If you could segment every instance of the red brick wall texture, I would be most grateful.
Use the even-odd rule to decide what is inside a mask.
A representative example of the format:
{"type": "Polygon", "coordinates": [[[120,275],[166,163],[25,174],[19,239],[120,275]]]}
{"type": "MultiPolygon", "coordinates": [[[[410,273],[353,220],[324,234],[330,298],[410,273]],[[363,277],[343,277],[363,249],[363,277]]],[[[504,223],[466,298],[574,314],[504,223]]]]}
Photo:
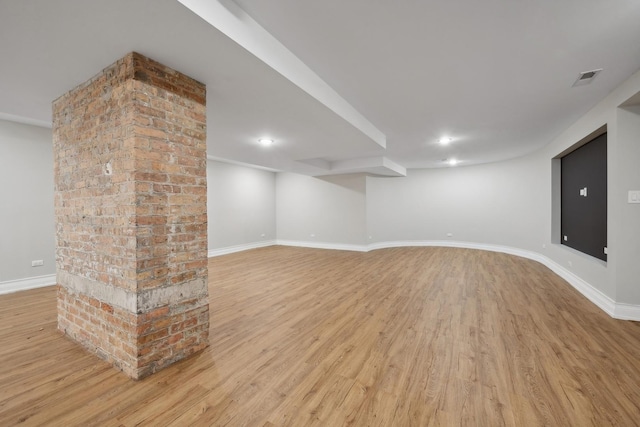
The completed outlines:
{"type": "Polygon", "coordinates": [[[133,378],[141,378],[207,347],[209,326],[207,275],[206,148],[205,85],[137,53],[131,53],[53,102],[53,127],[58,296],[58,324],[61,331],[133,378]]]}

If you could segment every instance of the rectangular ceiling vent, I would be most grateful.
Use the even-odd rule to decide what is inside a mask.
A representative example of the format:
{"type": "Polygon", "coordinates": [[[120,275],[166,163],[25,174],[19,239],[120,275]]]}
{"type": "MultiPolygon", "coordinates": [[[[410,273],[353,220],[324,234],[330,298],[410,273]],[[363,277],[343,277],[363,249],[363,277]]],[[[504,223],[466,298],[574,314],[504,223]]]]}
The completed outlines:
{"type": "Polygon", "coordinates": [[[597,70],[586,71],[579,73],[579,75],[577,79],[572,86],[574,87],[576,86],[580,86],[588,84],[592,82],[595,78],[603,69],[595,69],[597,70]]]}

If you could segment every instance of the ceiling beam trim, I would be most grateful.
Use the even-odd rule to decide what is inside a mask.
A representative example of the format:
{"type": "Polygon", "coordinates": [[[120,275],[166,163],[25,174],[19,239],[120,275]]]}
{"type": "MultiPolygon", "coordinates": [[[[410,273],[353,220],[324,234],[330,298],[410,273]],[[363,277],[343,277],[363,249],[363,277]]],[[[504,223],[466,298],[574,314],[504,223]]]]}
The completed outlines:
{"type": "Polygon", "coordinates": [[[386,136],[333,89],[312,70],[235,3],[230,0],[177,0],[182,4],[204,20],[227,36],[324,105],[368,137],[380,146],[386,149],[386,136]]]}

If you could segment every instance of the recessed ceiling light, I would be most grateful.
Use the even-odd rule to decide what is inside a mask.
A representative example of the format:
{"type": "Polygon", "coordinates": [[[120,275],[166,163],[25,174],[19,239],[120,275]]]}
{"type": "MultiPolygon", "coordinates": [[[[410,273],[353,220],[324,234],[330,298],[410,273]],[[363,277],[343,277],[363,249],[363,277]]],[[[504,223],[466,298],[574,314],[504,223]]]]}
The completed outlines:
{"type": "Polygon", "coordinates": [[[265,138],[261,138],[257,140],[261,145],[266,146],[270,146],[275,142],[271,139],[265,138]]]}
{"type": "Polygon", "coordinates": [[[446,145],[450,143],[453,139],[450,137],[445,136],[438,139],[438,143],[439,143],[442,145],[446,145]]]}
{"type": "Polygon", "coordinates": [[[457,160],[453,158],[452,159],[448,159],[447,162],[450,166],[456,166],[454,165],[458,164],[458,160],[457,160]]]}

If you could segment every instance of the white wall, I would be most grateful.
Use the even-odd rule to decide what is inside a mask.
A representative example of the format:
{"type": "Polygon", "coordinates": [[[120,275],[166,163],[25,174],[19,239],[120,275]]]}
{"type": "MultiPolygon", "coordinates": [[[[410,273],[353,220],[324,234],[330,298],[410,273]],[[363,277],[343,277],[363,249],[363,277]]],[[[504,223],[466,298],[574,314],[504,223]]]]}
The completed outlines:
{"type": "Polygon", "coordinates": [[[632,271],[639,272],[635,266],[640,255],[636,241],[640,239],[639,212],[636,205],[627,205],[627,190],[640,188],[638,167],[640,136],[636,115],[633,111],[624,112],[619,107],[640,91],[640,71],[611,93],[543,149],[540,153],[547,158],[558,155],[581,139],[602,126],[607,124],[608,138],[608,259],[606,264],[571,250],[559,244],[552,245],[546,255],[559,264],[567,268],[617,302],[636,305],[640,304],[640,292],[636,291],[640,283],[630,275],[632,271]]]}
{"type": "Polygon", "coordinates": [[[52,133],[49,129],[0,120],[0,283],[0,293],[4,282],[31,277],[55,274],[55,235],[53,205],[53,172],[52,133]],[[44,265],[40,267],[31,267],[32,260],[44,260],[44,265]]]}
{"type": "Polygon", "coordinates": [[[278,240],[300,242],[331,243],[345,245],[362,245],[366,243],[366,177],[362,175],[347,175],[316,178],[289,173],[278,173],[276,179],[276,211],[278,240]]]}
{"type": "Polygon", "coordinates": [[[208,160],[207,167],[208,198],[207,202],[208,214],[208,248],[212,250],[276,240],[275,173],[216,161],[208,160]]]}
{"type": "Polygon", "coordinates": [[[500,245],[537,250],[548,238],[548,233],[544,233],[542,216],[538,212],[545,196],[545,179],[540,179],[546,171],[542,164],[526,159],[518,159],[505,162],[475,166],[437,169],[409,170],[406,178],[379,178],[369,177],[367,181],[367,207],[368,231],[372,242],[399,241],[438,241],[445,240],[500,245]]]}
{"type": "Polygon", "coordinates": [[[617,186],[610,195],[612,207],[615,213],[616,226],[614,229],[616,244],[614,255],[616,259],[615,267],[616,271],[611,278],[617,283],[616,296],[617,300],[633,304],[640,304],[640,204],[631,204],[627,203],[629,190],[640,191],[640,105],[617,109],[617,150],[615,162],[616,166],[614,173],[617,186]]]}

